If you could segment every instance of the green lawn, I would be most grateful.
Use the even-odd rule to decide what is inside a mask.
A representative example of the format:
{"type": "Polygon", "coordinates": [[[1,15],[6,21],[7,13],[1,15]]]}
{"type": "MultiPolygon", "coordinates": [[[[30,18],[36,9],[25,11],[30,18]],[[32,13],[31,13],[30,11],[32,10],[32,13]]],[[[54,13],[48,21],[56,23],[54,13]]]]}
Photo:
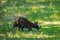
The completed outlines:
{"type": "Polygon", "coordinates": [[[34,0],[33,1],[31,0],[23,0],[25,1],[19,0],[1,0],[0,7],[0,40],[60,40],[60,1],[58,0],[36,0],[38,1],[34,0]],[[25,29],[24,27],[24,31],[18,30],[18,27],[17,29],[13,29],[12,27],[14,22],[18,17],[26,17],[29,21],[34,22],[38,21],[38,25],[40,26],[41,24],[41,26],[40,30],[35,30],[37,29],[32,28],[32,31],[29,32],[27,28],[25,29]],[[48,23],[51,22],[50,24],[48,23]],[[45,22],[47,23],[44,23],[45,22]]]}
{"type": "Polygon", "coordinates": [[[37,31],[39,30],[33,29],[31,29],[33,30],[29,32],[27,28],[25,29],[23,30],[25,31],[17,30],[19,29],[10,30],[12,29],[8,30],[10,29],[7,30],[3,28],[0,28],[0,39],[2,40],[2,38],[5,39],[16,39],[14,40],[19,39],[17,40],[21,39],[24,40],[22,39],[27,40],[29,39],[30,40],[36,39],[34,40],[38,39],[45,40],[60,40],[60,26],[59,28],[60,24],[59,26],[57,25],[42,25],[42,28],[39,28],[42,30],[37,31]]]}

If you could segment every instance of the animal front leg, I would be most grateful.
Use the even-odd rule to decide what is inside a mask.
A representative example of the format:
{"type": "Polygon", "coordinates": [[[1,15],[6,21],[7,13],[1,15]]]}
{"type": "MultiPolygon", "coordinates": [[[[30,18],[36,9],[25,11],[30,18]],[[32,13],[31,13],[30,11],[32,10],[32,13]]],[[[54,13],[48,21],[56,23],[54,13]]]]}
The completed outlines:
{"type": "Polygon", "coordinates": [[[23,31],[24,25],[22,23],[21,27],[22,32],[23,31]]]}

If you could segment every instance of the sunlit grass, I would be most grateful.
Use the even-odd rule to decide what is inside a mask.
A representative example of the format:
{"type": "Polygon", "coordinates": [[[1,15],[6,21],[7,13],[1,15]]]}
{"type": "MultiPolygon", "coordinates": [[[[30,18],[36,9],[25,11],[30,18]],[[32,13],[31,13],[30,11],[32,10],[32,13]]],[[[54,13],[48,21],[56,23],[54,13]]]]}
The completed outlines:
{"type": "Polygon", "coordinates": [[[18,32],[14,34],[11,32],[6,33],[8,34],[1,34],[0,35],[1,36],[7,37],[5,36],[7,35],[8,38],[21,38],[19,37],[24,38],[51,38],[56,36],[54,35],[47,35],[42,33],[38,34],[34,34],[31,32],[27,34],[26,33],[22,33],[18,32]]]}
{"type": "Polygon", "coordinates": [[[59,37],[60,35],[58,36],[59,32],[60,28],[59,30],[60,27],[57,26],[57,24],[55,28],[54,25],[45,25],[43,26],[42,24],[42,28],[41,31],[37,31],[33,30],[29,32],[27,30],[21,31],[20,29],[20,31],[16,29],[9,32],[6,30],[5,29],[5,33],[2,33],[4,30],[0,33],[0,36],[11,38],[44,38],[42,39],[47,38],[54,38],[59,37]],[[57,28],[56,29],[56,27],[57,27],[57,28]],[[56,37],[56,35],[57,35],[57,36],[56,37]]]}
{"type": "MultiPolygon", "coordinates": [[[[9,38],[13,38],[17,39],[18,38],[41,38],[39,40],[45,40],[43,39],[48,40],[60,40],[60,7],[55,5],[57,4],[59,5],[59,3],[57,1],[56,4],[54,4],[56,3],[54,2],[59,0],[51,0],[53,1],[49,0],[25,0],[25,2],[20,2],[22,3],[21,5],[19,1],[18,3],[19,0],[18,1],[16,0],[15,1],[13,0],[11,2],[9,1],[8,3],[8,0],[1,0],[1,4],[0,2],[1,6],[2,10],[1,9],[2,13],[0,13],[0,17],[1,15],[5,15],[0,18],[4,20],[0,21],[0,40],[3,39],[4,40],[6,39],[4,38],[8,38],[8,39],[5,40],[10,40],[9,39],[9,38]],[[18,30],[17,28],[12,30],[13,23],[17,17],[21,17],[19,16],[26,17],[29,21],[33,22],[33,23],[38,21],[39,28],[41,26],[40,30],[39,31],[35,29],[32,28],[32,31],[29,32],[28,30],[24,29],[24,31],[18,30]],[[15,4],[16,1],[16,5],[15,4]],[[1,39],[1,37],[2,37],[2,38],[1,39]]],[[[39,39],[35,39],[37,40],[39,39]]],[[[24,39],[22,39],[22,40],[23,40],[24,39]]],[[[29,39],[27,39],[27,40],[28,40],[29,39]]]]}

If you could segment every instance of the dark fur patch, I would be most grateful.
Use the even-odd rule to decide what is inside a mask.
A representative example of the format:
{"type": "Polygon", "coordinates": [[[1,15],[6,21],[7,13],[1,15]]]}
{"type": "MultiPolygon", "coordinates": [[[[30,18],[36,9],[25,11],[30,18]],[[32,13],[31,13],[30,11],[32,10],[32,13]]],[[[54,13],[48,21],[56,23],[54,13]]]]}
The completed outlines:
{"type": "Polygon", "coordinates": [[[23,28],[28,28],[29,30],[33,30],[30,28],[34,28],[39,29],[39,27],[37,23],[33,23],[31,22],[27,19],[23,17],[18,18],[15,22],[14,21],[13,27],[18,27],[18,28],[23,30],[23,28]]]}

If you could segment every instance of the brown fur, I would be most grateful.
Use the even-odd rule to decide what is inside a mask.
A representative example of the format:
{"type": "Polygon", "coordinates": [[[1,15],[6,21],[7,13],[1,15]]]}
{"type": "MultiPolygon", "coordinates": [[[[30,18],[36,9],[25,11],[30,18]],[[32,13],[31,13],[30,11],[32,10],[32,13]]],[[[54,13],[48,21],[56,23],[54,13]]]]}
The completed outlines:
{"type": "Polygon", "coordinates": [[[23,30],[23,28],[28,28],[30,31],[32,27],[33,28],[39,29],[39,27],[37,23],[33,23],[26,19],[26,18],[21,17],[19,18],[14,22],[13,27],[17,27],[23,30]]]}

